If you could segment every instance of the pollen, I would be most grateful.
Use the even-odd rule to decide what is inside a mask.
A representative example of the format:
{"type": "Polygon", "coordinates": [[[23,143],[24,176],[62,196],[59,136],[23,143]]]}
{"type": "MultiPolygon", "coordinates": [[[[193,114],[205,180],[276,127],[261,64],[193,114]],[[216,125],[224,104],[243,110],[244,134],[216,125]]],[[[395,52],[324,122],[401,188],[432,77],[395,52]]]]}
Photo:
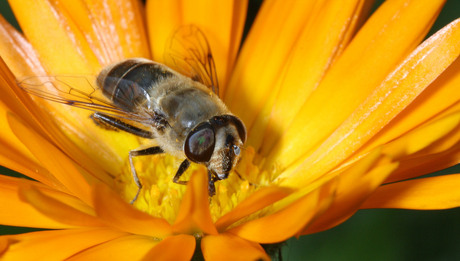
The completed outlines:
{"type": "Polygon", "coordinates": [[[268,171],[263,168],[264,164],[264,160],[258,155],[252,147],[247,147],[243,152],[242,156],[235,170],[229,175],[228,179],[220,181],[216,183],[216,194],[210,202],[210,208],[212,216],[216,220],[223,215],[229,212],[241,202],[247,198],[260,188],[271,185],[276,176],[274,171],[268,171]]]}
{"type": "MultiPolygon", "coordinates": [[[[135,169],[142,185],[138,198],[133,204],[134,207],[153,216],[166,219],[168,222],[173,223],[178,212],[182,198],[186,190],[186,186],[174,183],[172,180],[181,162],[172,156],[165,154],[161,155],[157,155],[137,157],[133,159],[135,169]]],[[[134,180],[128,160],[127,159],[117,181],[117,186],[123,198],[129,203],[134,198],[138,190],[134,180]]],[[[188,180],[191,172],[199,166],[191,166],[189,170],[181,177],[181,180],[188,180]]]]}
{"type": "MultiPolygon", "coordinates": [[[[181,162],[181,161],[170,155],[164,154],[150,156],[138,157],[134,158],[134,164],[142,186],[138,199],[133,204],[134,207],[153,216],[166,219],[169,223],[173,223],[178,213],[182,199],[185,193],[187,186],[174,183],[172,180],[181,162]]],[[[257,156],[253,148],[250,147],[244,150],[240,161],[236,169],[232,171],[227,179],[216,182],[216,194],[210,200],[210,207],[211,215],[214,221],[230,211],[246,198],[262,187],[270,185],[274,177],[273,173],[262,169],[263,160],[256,160],[257,156]]],[[[124,167],[118,178],[116,183],[120,193],[127,202],[131,201],[137,192],[138,188],[134,181],[127,159],[124,167]]],[[[192,163],[187,171],[182,175],[180,180],[186,181],[190,179],[190,175],[195,171],[200,171],[207,172],[206,167],[201,165],[192,163]]]]}

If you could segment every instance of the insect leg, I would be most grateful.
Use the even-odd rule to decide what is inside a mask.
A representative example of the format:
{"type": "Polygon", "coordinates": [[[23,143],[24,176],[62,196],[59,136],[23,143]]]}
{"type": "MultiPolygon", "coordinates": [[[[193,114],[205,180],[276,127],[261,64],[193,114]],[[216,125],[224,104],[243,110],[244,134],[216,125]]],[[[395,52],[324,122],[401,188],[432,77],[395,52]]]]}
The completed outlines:
{"type": "Polygon", "coordinates": [[[220,179],[216,178],[210,170],[208,170],[208,192],[210,197],[214,196],[216,192],[215,184],[215,180],[216,181],[220,179]]]}
{"type": "Polygon", "coordinates": [[[173,182],[179,184],[186,185],[187,183],[187,181],[179,181],[179,179],[183,173],[187,170],[190,165],[190,161],[187,159],[185,159],[181,164],[173,179],[173,182]]]}
{"type": "MultiPolygon", "coordinates": [[[[186,185],[187,183],[187,181],[180,181],[179,179],[189,166],[190,165],[190,161],[186,159],[181,164],[173,179],[173,182],[179,184],[186,185]]],[[[213,175],[211,171],[208,170],[208,178],[209,182],[208,187],[209,195],[211,198],[214,194],[215,196],[215,181],[220,180],[214,175],[213,175]]]]}
{"type": "Polygon", "coordinates": [[[140,137],[153,139],[154,138],[154,134],[152,132],[138,128],[127,123],[122,121],[122,120],[116,118],[108,115],[96,112],[96,113],[92,114],[91,117],[98,125],[107,126],[113,127],[115,129],[125,131],[140,137]]]}
{"type": "Polygon", "coordinates": [[[134,180],[138,188],[138,190],[135,196],[131,201],[130,203],[133,204],[137,199],[142,188],[142,184],[141,184],[138,176],[133,163],[133,157],[139,156],[152,155],[159,154],[164,152],[160,147],[156,146],[155,147],[151,147],[146,149],[138,150],[133,150],[129,152],[129,161],[131,170],[133,177],[134,180]]]}

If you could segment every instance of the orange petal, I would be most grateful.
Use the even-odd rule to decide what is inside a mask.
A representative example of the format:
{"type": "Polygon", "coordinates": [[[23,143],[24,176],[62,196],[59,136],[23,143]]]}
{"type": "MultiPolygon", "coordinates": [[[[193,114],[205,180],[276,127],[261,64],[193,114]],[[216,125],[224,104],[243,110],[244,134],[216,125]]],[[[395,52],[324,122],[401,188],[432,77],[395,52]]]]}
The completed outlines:
{"type": "MultiPolygon", "coordinates": [[[[389,183],[393,182],[412,178],[431,173],[453,166],[460,163],[460,143],[457,143],[456,145],[449,149],[440,153],[433,154],[423,155],[416,157],[409,157],[400,161],[400,165],[397,170],[390,175],[385,181],[385,183],[389,183]]],[[[460,129],[456,130],[460,132],[460,129]]]]}
{"type": "MultiPolygon", "coordinates": [[[[36,1],[10,1],[11,6],[27,38],[34,47],[43,66],[46,70],[46,75],[63,76],[65,83],[78,89],[85,87],[80,83],[85,82],[85,77],[94,76],[100,71],[102,65],[93,52],[93,47],[87,40],[86,31],[81,31],[66,8],[71,8],[71,3],[66,7],[61,2],[44,0],[36,1]],[[66,77],[62,75],[75,75],[80,77],[66,77]]],[[[103,168],[107,172],[113,173],[119,170],[129,150],[139,145],[139,140],[135,137],[126,133],[111,133],[96,126],[89,118],[90,112],[51,102],[46,102],[42,99],[36,99],[39,104],[51,112],[54,119],[54,125],[59,126],[60,135],[56,138],[63,147],[70,148],[69,154],[91,165],[99,165],[93,169],[103,168]],[[79,150],[85,151],[88,155],[83,155],[79,150]],[[76,144],[80,149],[74,148],[76,144]],[[62,137],[62,132],[67,137],[62,137]]],[[[107,175],[100,171],[95,173],[102,179],[107,180],[107,175]]],[[[83,9],[81,5],[75,4],[75,10],[78,14],[83,9]]],[[[110,4],[109,9],[119,11],[110,4]]],[[[32,75],[15,75],[19,78],[32,75]]],[[[137,20],[139,18],[134,18],[125,22],[137,20]]]]}
{"type": "Polygon", "coordinates": [[[460,59],[456,59],[454,63],[449,66],[433,83],[416,98],[412,104],[411,104],[386,126],[364,146],[357,152],[355,158],[375,147],[389,142],[397,138],[403,133],[405,133],[422,124],[428,119],[432,120],[433,117],[437,117],[441,113],[445,114],[452,106],[460,101],[460,93],[457,88],[460,84],[460,59]]]}
{"type": "Polygon", "coordinates": [[[75,1],[58,1],[53,4],[53,8],[64,16],[68,16],[75,24],[77,30],[81,32],[99,61],[103,66],[126,58],[135,57],[144,57],[149,58],[150,54],[147,40],[146,31],[144,27],[143,7],[141,3],[135,0],[121,1],[102,1],[79,0],[75,1]]]}
{"type": "Polygon", "coordinates": [[[32,186],[24,186],[19,189],[19,197],[24,201],[33,206],[35,209],[51,219],[55,220],[63,224],[66,224],[72,227],[76,226],[101,227],[105,225],[94,216],[87,213],[83,212],[71,205],[69,205],[61,201],[57,198],[47,195],[43,193],[38,189],[32,186]]]}
{"type": "Polygon", "coordinates": [[[100,65],[84,36],[67,12],[59,12],[59,3],[45,0],[34,1],[30,0],[24,0],[22,1],[9,1],[12,9],[25,35],[37,51],[41,60],[48,72],[52,75],[74,74],[78,72],[82,74],[96,74],[100,68],[100,65]],[[57,53],[56,50],[62,50],[57,53]]]}
{"type": "Polygon", "coordinates": [[[171,227],[166,220],[160,218],[156,218],[134,208],[129,204],[122,200],[119,195],[118,195],[107,187],[102,184],[97,184],[93,190],[95,211],[99,217],[112,226],[123,231],[135,234],[150,236],[157,238],[162,238],[172,233],[171,227]]]}
{"type": "Polygon", "coordinates": [[[274,187],[267,187],[259,190],[243,201],[241,202],[234,208],[229,212],[220,218],[216,223],[216,225],[219,231],[224,231],[227,227],[241,219],[250,215],[264,208],[285,197],[290,194],[292,190],[286,188],[274,187]]]}
{"type": "Polygon", "coordinates": [[[9,248],[9,242],[7,238],[5,237],[0,237],[0,256],[3,256],[4,252],[9,248]]]}
{"type": "Polygon", "coordinates": [[[316,11],[314,1],[271,1],[269,2],[264,2],[260,10],[240,53],[227,90],[224,101],[236,115],[240,116],[249,128],[259,112],[258,108],[263,104],[267,102],[272,87],[281,74],[282,68],[288,58],[288,54],[293,47],[298,36],[309,19],[316,11]],[[247,113],[249,111],[254,113],[247,113]]]}
{"type": "Polygon", "coordinates": [[[88,229],[83,229],[61,230],[35,232],[17,235],[3,237],[3,239],[9,239],[10,243],[7,250],[2,256],[2,260],[64,260],[83,250],[123,236],[124,233],[111,230],[99,229],[88,229]]]}
{"type": "Polygon", "coordinates": [[[18,193],[20,185],[28,184],[32,186],[42,186],[41,183],[0,175],[0,205],[5,207],[7,206],[8,211],[0,211],[0,223],[4,225],[27,227],[50,228],[65,228],[70,227],[66,224],[64,224],[46,216],[41,213],[30,204],[20,199],[18,193]]]}
{"type": "Polygon", "coordinates": [[[181,203],[181,205],[173,227],[174,233],[192,234],[196,232],[203,232],[207,234],[217,234],[217,230],[213,223],[210,212],[209,207],[208,184],[207,174],[203,171],[195,171],[192,175],[181,203]]]}
{"type": "Polygon", "coordinates": [[[304,230],[301,234],[307,234],[314,233],[328,229],[341,223],[347,219],[353,214],[372,192],[376,190],[387,176],[397,167],[397,163],[390,162],[388,158],[382,156],[380,150],[374,150],[374,151],[342,172],[337,173],[338,185],[334,200],[328,209],[318,217],[314,221],[311,225],[304,230]]]}
{"type": "Polygon", "coordinates": [[[165,238],[147,253],[143,258],[143,260],[160,260],[158,261],[167,260],[175,260],[179,261],[182,260],[186,261],[191,259],[194,253],[196,243],[194,237],[190,235],[178,235],[165,238]]]}
{"type": "Polygon", "coordinates": [[[2,85],[1,83],[0,88],[2,95],[2,101],[8,109],[19,115],[22,119],[26,121],[36,129],[39,130],[38,123],[32,120],[32,116],[37,107],[28,96],[25,92],[20,91],[16,88],[17,82],[14,75],[25,75],[44,74],[44,70],[38,59],[38,57],[35,51],[27,40],[16,30],[10,25],[0,15],[0,53],[1,59],[0,68],[2,85]]]}
{"type": "Polygon", "coordinates": [[[151,249],[157,245],[161,241],[149,237],[133,235],[127,235],[129,236],[120,237],[116,239],[97,245],[91,248],[85,250],[73,256],[66,260],[110,260],[114,261],[121,260],[119,261],[130,260],[141,260],[151,249]]]}
{"type": "MultiPolygon", "coordinates": [[[[432,36],[416,49],[355,111],[305,160],[301,163],[301,167],[292,167],[281,175],[280,178],[290,177],[283,185],[298,186],[306,183],[310,179],[332,169],[336,165],[348,157],[393,119],[397,114],[405,108],[443,71],[460,55],[460,45],[456,44],[460,39],[460,20],[456,20],[432,36]]],[[[302,144],[298,139],[293,140],[302,144]]]]}
{"type": "MultiPolygon", "coordinates": [[[[45,169],[44,169],[33,155],[28,149],[16,136],[9,126],[7,115],[13,111],[23,120],[27,122],[35,131],[44,135],[42,128],[34,118],[31,111],[37,110],[36,106],[24,92],[19,92],[14,88],[16,80],[2,58],[9,55],[4,55],[5,47],[4,42],[0,41],[0,77],[0,91],[3,95],[1,100],[0,109],[0,125],[3,126],[2,135],[0,142],[3,149],[0,154],[2,165],[16,171],[26,175],[45,184],[57,186],[60,186],[60,189],[64,189],[62,185],[45,169]],[[23,104],[30,106],[28,110],[23,104]]],[[[8,37],[10,33],[18,37],[18,33],[8,26],[6,27],[5,21],[0,16],[0,39],[4,40],[8,38],[8,42],[16,42],[25,43],[25,39],[21,38],[17,39],[8,37]]],[[[17,53],[23,51],[21,48],[12,50],[5,48],[13,53],[17,53]]],[[[10,58],[21,62],[23,57],[13,57],[10,58]]],[[[28,66],[25,64],[21,64],[20,69],[28,66]]],[[[30,60],[35,60],[31,56],[30,60]]],[[[42,123],[47,122],[44,119],[42,123]]],[[[7,47],[13,47],[8,45],[7,47]]]]}
{"type": "Polygon", "coordinates": [[[29,149],[34,156],[57,178],[72,194],[77,196],[89,205],[91,205],[90,194],[90,188],[87,180],[91,181],[92,177],[81,168],[58,149],[21,122],[14,116],[10,115],[9,119],[9,124],[13,130],[13,131],[29,149]]]}
{"type": "MultiPolygon", "coordinates": [[[[296,116],[292,124],[283,134],[275,147],[268,149],[271,153],[266,162],[277,162],[278,166],[282,169],[316,151],[316,154],[326,152],[316,149],[335,132],[335,137],[347,135],[348,133],[334,131],[349,118],[346,124],[353,125],[350,118],[358,116],[356,112],[350,116],[358,108],[375,110],[360,104],[367,100],[367,106],[371,106],[373,99],[380,98],[374,91],[417,45],[423,38],[443,5],[444,1],[418,1],[394,0],[385,2],[372,16],[361,29],[340,57],[329,70],[320,84],[296,116]],[[368,98],[374,92],[374,97],[368,98]]],[[[432,71],[436,76],[448,65],[454,60],[455,51],[442,58],[442,52],[457,48],[451,45],[455,42],[455,35],[450,42],[439,39],[433,42],[438,45],[438,52],[436,59],[446,59],[447,62],[433,67],[438,72],[432,71]]],[[[412,56],[412,62],[406,61],[404,67],[397,70],[410,70],[410,66],[422,61],[421,66],[432,67],[431,63],[419,56],[412,56]]],[[[331,153],[325,153],[340,162],[344,157],[331,153]]],[[[322,168],[321,172],[325,172],[323,164],[314,163],[315,168],[322,168]]],[[[387,80],[379,89],[383,92],[384,86],[390,84],[387,80]]],[[[336,139],[331,137],[327,142],[332,143],[336,139]]],[[[335,165],[331,162],[327,162],[328,168],[335,165]]],[[[429,84],[434,78],[428,79],[424,81],[429,84]]],[[[414,80],[407,79],[406,85],[414,80]]],[[[316,176],[312,173],[303,176],[316,176]]],[[[446,31],[454,30],[452,26],[446,31]]],[[[420,71],[411,75],[419,75],[420,71]]],[[[321,148],[331,148],[329,145],[321,148]]],[[[374,128],[381,127],[377,124],[374,128]]],[[[427,52],[428,47],[423,52],[427,52]]]]}
{"type": "MultiPolygon", "coordinates": [[[[329,202],[327,198],[333,196],[334,185],[334,181],[326,183],[312,191],[308,188],[292,194],[279,202],[274,204],[273,208],[276,212],[269,214],[265,214],[261,217],[241,224],[227,230],[227,232],[234,234],[239,237],[252,241],[262,243],[275,243],[283,241],[293,236],[309,223],[319,210],[323,210],[325,202],[329,202]]],[[[273,212],[273,210],[267,209],[268,213],[273,212]]]]}
{"type": "MultiPolygon", "coordinates": [[[[412,131],[398,139],[383,146],[383,152],[397,159],[406,156],[413,154],[427,147],[453,131],[460,125],[460,111],[452,114],[420,127],[412,131]]],[[[459,141],[458,136],[453,142],[456,143],[459,141]]],[[[452,134],[459,134],[456,132],[452,134]]]]}
{"type": "Polygon", "coordinates": [[[181,1],[165,1],[149,0],[146,4],[146,13],[147,25],[150,47],[151,45],[152,56],[153,60],[161,63],[165,63],[164,53],[167,43],[175,30],[182,24],[180,14],[181,16],[181,1]]]}
{"type": "Polygon", "coordinates": [[[236,236],[225,233],[227,234],[210,235],[203,238],[201,242],[201,247],[203,254],[205,260],[236,260],[270,260],[270,257],[268,256],[260,245],[254,242],[248,241],[236,236]]]}
{"type": "MultiPolygon", "coordinates": [[[[21,56],[27,50],[32,52],[31,47],[23,37],[0,16],[0,91],[2,94],[0,109],[1,113],[0,118],[0,125],[3,126],[2,135],[0,142],[3,149],[0,154],[2,165],[40,181],[46,184],[58,183],[48,172],[41,167],[37,161],[24,145],[14,134],[8,125],[7,116],[8,112],[14,112],[38,132],[42,133],[41,128],[33,118],[31,112],[22,104],[27,104],[32,110],[36,107],[28,96],[23,92],[18,92],[14,88],[16,81],[14,76],[4,61],[10,59],[10,63],[18,65],[15,69],[18,71],[23,70],[29,72],[25,57],[21,56]]],[[[28,60],[31,65],[38,61],[35,56],[31,55],[28,60]]]]}
{"type": "MultiPolygon", "coordinates": [[[[0,126],[4,126],[2,130],[2,134],[0,138],[0,146],[3,148],[0,152],[0,159],[1,165],[15,171],[27,176],[44,184],[56,187],[61,190],[65,190],[65,187],[52,175],[45,169],[40,164],[30,152],[24,144],[20,141],[9,127],[8,125],[7,112],[5,111],[0,114],[0,126]]],[[[0,103],[0,108],[4,108],[3,107],[0,103]]]]}
{"type": "Polygon", "coordinates": [[[397,208],[408,209],[427,210],[446,209],[460,206],[460,174],[454,174],[450,175],[440,176],[435,177],[423,178],[385,185],[377,189],[373,195],[369,199],[365,201],[361,208],[365,209],[370,208],[397,208]]]}
{"type": "MultiPolygon", "coordinates": [[[[65,151],[81,162],[85,162],[85,165],[95,173],[103,173],[91,157],[76,149],[74,144],[70,143],[68,138],[63,136],[61,131],[48,113],[52,110],[55,117],[58,113],[49,107],[40,107],[32,101],[31,97],[17,86],[17,81],[8,67],[10,67],[16,75],[45,75],[44,70],[38,59],[37,55],[28,42],[16,31],[4,21],[0,20],[0,39],[5,40],[0,42],[0,56],[6,60],[0,60],[0,74],[2,101],[6,106],[5,110],[14,112],[36,132],[44,136],[58,141],[65,151]],[[5,62],[9,64],[7,68],[5,62]]],[[[45,175],[40,167],[33,167],[31,163],[30,167],[35,169],[38,172],[35,174],[23,172],[33,178],[48,183],[58,183],[52,179],[48,181],[42,180],[45,175]]],[[[20,150],[20,153],[30,155],[30,153],[23,144],[16,147],[18,139],[15,137],[7,140],[11,143],[15,142],[12,147],[20,150]]],[[[12,134],[11,129],[5,128],[5,137],[12,134]]],[[[99,178],[106,180],[108,175],[104,174],[99,176],[99,178]]],[[[21,170],[17,166],[13,166],[15,170],[21,170]]],[[[67,123],[62,125],[68,127],[67,123]]],[[[96,149],[90,151],[100,151],[96,149]]],[[[76,130],[81,135],[82,133],[76,130]]]]}
{"type": "MultiPolygon", "coordinates": [[[[278,65],[281,71],[278,75],[272,75],[272,82],[266,91],[269,98],[259,105],[261,109],[254,123],[246,122],[251,127],[249,132],[256,133],[264,133],[264,135],[249,135],[248,143],[257,149],[263,146],[262,155],[268,154],[267,149],[274,145],[277,136],[284,132],[291,123],[302,106],[321,81],[329,68],[347,45],[355,31],[365,1],[349,1],[345,4],[338,4],[333,1],[316,1],[312,14],[307,16],[303,26],[298,34],[293,35],[294,43],[287,54],[285,62],[278,65]]],[[[250,90],[250,98],[257,94],[252,93],[252,88],[247,88],[241,94],[237,92],[237,98],[250,90]]],[[[247,109],[247,104],[243,102],[235,106],[247,109]]],[[[251,74],[251,70],[247,70],[246,74],[251,74]]],[[[259,77],[257,74],[251,77],[259,77]]],[[[270,28],[269,23],[266,27],[270,28]]]]}
{"type": "Polygon", "coordinates": [[[164,1],[148,0],[146,6],[148,27],[151,45],[154,60],[163,63],[164,61],[163,56],[166,44],[172,35],[180,26],[193,24],[203,30],[211,47],[212,52],[215,62],[222,95],[234,63],[240,43],[242,35],[247,5],[247,0],[239,1],[224,0],[220,1],[182,1],[178,0],[168,1],[164,1]]]}
{"type": "Polygon", "coordinates": [[[460,110],[446,115],[440,115],[429,122],[409,132],[395,140],[383,146],[385,152],[401,162],[401,166],[385,182],[392,182],[415,177],[455,165],[460,161],[459,153],[460,137],[460,110]]]}

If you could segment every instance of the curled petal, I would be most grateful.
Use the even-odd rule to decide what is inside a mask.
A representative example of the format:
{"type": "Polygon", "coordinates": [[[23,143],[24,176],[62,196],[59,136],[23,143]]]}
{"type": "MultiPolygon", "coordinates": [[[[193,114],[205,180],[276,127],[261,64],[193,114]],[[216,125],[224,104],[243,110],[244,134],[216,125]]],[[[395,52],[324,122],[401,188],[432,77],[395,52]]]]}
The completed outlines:
{"type": "Polygon", "coordinates": [[[406,209],[429,210],[454,208],[460,206],[460,174],[454,174],[450,175],[440,176],[435,177],[423,178],[384,185],[376,190],[374,194],[368,199],[364,203],[360,208],[401,208],[406,209]]]}
{"type": "Polygon", "coordinates": [[[157,238],[162,238],[172,233],[171,227],[167,221],[163,219],[153,217],[134,208],[129,204],[122,200],[115,192],[111,191],[108,187],[98,183],[94,190],[94,205],[97,215],[106,222],[112,226],[123,231],[126,231],[134,234],[150,236],[157,238]]]}
{"type": "Polygon", "coordinates": [[[323,184],[312,191],[308,188],[304,189],[292,194],[274,205],[274,210],[270,210],[271,214],[266,214],[259,218],[254,219],[241,224],[227,230],[227,232],[237,235],[237,236],[251,241],[263,243],[275,243],[283,241],[296,234],[312,220],[318,212],[324,210],[324,204],[330,202],[329,198],[333,197],[336,183],[332,180],[323,184]],[[264,230],[264,234],[259,232],[264,230]]]}
{"type": "MultiPolygon", "coordinates": [[[[37,182],[14,178],[1,175],[0,178],[0,205],[4,207],[5,211],[0,211],[0,216],[1,224],[5,225],[27,227],[54,228],[54,229],[61,228],[66,228],[70,226],[68,224],[64,224],[46,216],[35,208],[31,204],[20,199],[18,192],[21,185],[26,185],[44,188],[44,186],[37,182]]],[[[63,198],[60,196],[67,196],[60,192],[55,193],[59,194],[59,198],[63,198]]]]}
{"type": "Polygon", "coordinates": [[[212,235],[206,236],[202,239],[201,243],[201,247],[205,260],[270,260],[269,256],[268,256],[260,245],[254,242],[248,241],[236,236],[226,233],[224,234],[212,235]]]}
{"type": "MultiPolygon", "coordinates": [[[[3,147],[0,151],[0,161],[2,162],[2,166],[20,173],[31,178],[49,186],[53,186],[61,190],[65,190],[65,187],[47,170],[42,166],[33,155],[14,133],[8,126],[8,111],[6,108],[0,115],[0,126],[5,126],[2,130],[2,134],[0,138],[0,147],[3,147]]],[[[0,111],[4,108],[0,103],[0,111]]]]}
{"type": "Polygon", "coordinates": [[[107,259],[116,261],[133,260],[141,260],[151,249],[157,245],[161,241],[149,237],[134,235],[125,235],[127,236],[120,237],[84,250],[68,259],[66,260],[105,260],[107,259]]]}
{"type": "Polygon", "coordinates": [[[216,223],[217,228],[221,231],[241,219],[264,208],[289,195],[293,191],[287,188],[271,187],[267,187],[259,190],[246,199],[240,203],[233,209],[229,212],[220,218],[216,223]]]}
{"type": "Polygon", "coordinates": [[[400,162],[400,166],[385,180],[385,183],[389,183],[403,180],[412,178],[431,173],[453,166],[460,163],[460,141],[457,144],[447,150],[440,153],[423,155],[416,157],[410,157],[406,159],[402,159],[400,162]]]}
{"type": "Polygon", "coordinates": [[[0,248],[0,255],[3,260],[65,260],[70,257],[79,252],[125,235],[124,233],[112,230],[100,229],[97,228],[93,229],[84,228],[86,229],[58,230],[35,232],[17,235],[6,236],[0,237],[0,242],[8,242],[8,250],[2,256],[0,248]]]}
{"type": "Polygon", "coordinates": [[[178,235],[165,238],[147,253],[143,258],[143,260],[160,260],[158,261],[167,260],[182,260],[186,261],[191,259],[194,253],[196,242],[195,238],[190,235],[178,235]]]}
{"type": "Polygon", "coordinates": [[[67,224],[71,227],[75,226],[90,227],[101,227],[105,225],[94,216],[83,212],[73,206],[68,205],[58,199],[66,197],[64,195],[60,195],[56,198],[46,195],[36,188],[27,186],[19,189],[19,194],[21,199],[22,199],[31,205],[37,210],[46,216],[63,224],[67,224]]]}
{"type": "Polygon", "coordinates": [[[192,175],[185,194],[182,200],[179,212],[173,226],[173,231],[176,233],[180,233],[189,234],[197,232],[203,232],[209,234],[217,234],[217,230],[212,220],[209,208],[208,183],[208,178],[204,171],[195,171],[192,175]]]}
{"type": "Polygon", "coordinates": [[[8,250],[9,246],[9,240],[5,237],[0,237],[0,256],[2,256],[4,252],[8,250]]]}
{"type": "Polygon", "coordinates": [[[74,195],[76,195],[85,202],[91,205],[90,195],[89,191],[90,191],[88,180],[94,181],[93,177],[70,159],[61,151],[47,140],[35,132],[31,128],[27,126],[13,115],[9,115],[8,122],[16,136],[21,138],[21,140],[35,157],[44,166],[53,174],[58,181],[64,185],[66,190],[70,191],[74,195]]]}
{"type": "Polygon", "coordinates": [[[458,112],[416,129],[401,138],[394,141],[384,146],[384,153],[393,156],[391,157],[397,159],[407,155],[414,154],[422,149],[427,147],[436,141],[440,139],[448,134],[458,126],[460,125],[460,110],[458,112]]]}
{"type": "Polygon", "coordinates": [[[306,234],[314,233],[328,229],[337,225],[349,218],[352,214],[358,210],[360,206],[373,191],[378,188],[386,177],[397,167],[397,163],[392,163],[387,157],[383,157],[380,150],[375,150],[367,156],[341,172],[337,173],[338,185],[334,200],[327,210],[314,220],[314,222],[301,233],[306,234]]]}
{"type": "Polygon", "coordinates": [[[400,167],[384,182],[388,183],[415,177],[449,167],[459,163],[460,129],[460,110],[446,115],[442,115],[394,140],[383,146],[383,151],[400,161],[400,167]]]}

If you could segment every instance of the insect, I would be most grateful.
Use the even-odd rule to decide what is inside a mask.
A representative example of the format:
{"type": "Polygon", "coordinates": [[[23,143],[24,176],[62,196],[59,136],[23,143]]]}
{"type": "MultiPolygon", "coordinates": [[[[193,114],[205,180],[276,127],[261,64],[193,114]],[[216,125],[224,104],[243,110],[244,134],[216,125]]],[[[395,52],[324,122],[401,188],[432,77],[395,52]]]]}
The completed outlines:
{"type": "Polygon", "coordinates": [[[210,197],[215,194],[215,182],[227,178],[232,169],[236,166],[241,154],[241,149],[246,139],[246,129],[244,123],[230,112],[218,96],[219,92],[214,61],[211,54],[209,45],[202,31],[195,26],[191,25],[182,27],[176,31],[167,46],[165,61],[180,69],[180,73],[162,64],[142,58],[127,59],[110,65],[102,70],[97,77],[96,82],[97,87],[92,86],[89,91],[83,91],[68,84],[65,77],[30,77],[18,83],[24,90],[45,99],[77,107],[96,111],[91,117],[98,123],[142,137],[157,140],[158,146],[129,151],[129,160],[132,174],[138,190],[131,203],[135,202],[143,186],[132,163],[135,156],[167,153],[183,160],[172,181],[179,184],[187,184],[179,179],[192,162],[205,165],[208,171],[208,188],[210,197]],[[53,85],[52,92],[43,86],[53,85]]]}

